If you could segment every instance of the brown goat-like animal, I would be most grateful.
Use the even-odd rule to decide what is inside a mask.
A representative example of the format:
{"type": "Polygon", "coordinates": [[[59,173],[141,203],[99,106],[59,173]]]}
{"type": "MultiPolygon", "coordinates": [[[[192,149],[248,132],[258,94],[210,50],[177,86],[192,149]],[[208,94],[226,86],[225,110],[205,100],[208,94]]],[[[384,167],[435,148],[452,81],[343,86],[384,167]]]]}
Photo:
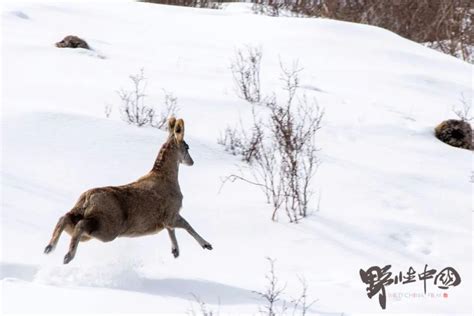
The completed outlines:
{"type": "Polygon", "coordinates": [[[135,237],[157,233],[164,229],[167,229],[172,245],[172,253],[175,257],[179,257],[179,249],[175,234],[175,228],[184,228],[205,249],[213,250],[211,244],[202,238],[179,213],[183,199],[178,180],[178,171],[180,162],[191,167],[194,163],[188,151],[189,147],[184,140],[184,121],[180,119],[170,118],[168,122],[169,134],[168,138],[161,148],[151,171],[136,181],[126,185],[95,188],[84,192],[71,210],[60,218],[55,228],[51,240],[43,252],[48,253],[53,251],[63,230],[67,232],[72,236],[68,252],[64,258],[64,264],[68,263],[74,258],[79,242],[95,238],[104,242],[109,242],[118,237],[135,237]]]}

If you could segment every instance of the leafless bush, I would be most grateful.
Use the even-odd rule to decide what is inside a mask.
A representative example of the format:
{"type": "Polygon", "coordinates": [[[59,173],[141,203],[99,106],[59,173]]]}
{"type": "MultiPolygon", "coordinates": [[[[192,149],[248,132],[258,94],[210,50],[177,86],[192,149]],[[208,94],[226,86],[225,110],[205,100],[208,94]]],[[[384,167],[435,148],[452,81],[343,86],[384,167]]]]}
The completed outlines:
{"type": "Polygon", "coordinates": [[[110,104],[106,104],[108,105],[105,105],[104,109],[104,113],[106,117],[106,118],[110,118],[110,117],[112,110],[112,106],[110,104]]]}
{"type": "Polygon", "coordinates": [[[463,60],[469,63],[474,63],[474,45],[466,42],[461,41],[455,38],[449,40],[445,40],[433,41],[424,43],[424,45],[428,47],[463,60]]]}
{"type": "Polygon", "coordinates": [[[310,300],[308,293],[308,287],[305,279],[300,277],[299,280],[302,287],[301,293],[297,298],[287,302],[282,298],[287,285],[281,285],[278,278],[275,268],[275,264],[276,260],[269,258],[265,258],[269,261],[270,269],[266,276],[266,287],[263,292],[253,291],[265,301],[265,305],[261,307],[260,312],[263,315],[272,316],[283,315],[287,315],[291,304],[293,307],[292,315],[298,315],[305,316],[309,311],[311,307],[317,300],[310,300]]]}
{"type": "Polygon", "coordinates": [[[248,163],[251,178],[240,175],[233,174],[225,178],[223,183],[241,180],[259,187],[264,193],[268,203],[273,205],[272,220],[276,220],[278,210],[284,209],[290,221],[295,223],[308,215],[308,207],[310,199],[313,193],[310,188],[310,184],[315,174],[319,161],[317,157],[316,134],[320,127],[324,113],[315,100],[310,101],[304,96],[296,100],[296,94],[299,87],[299,74],[301,70],[296,62],[290,69],[281,65],[282,73],[281,77],[287,96],[284,101],[280,101],[274,96],[267,98],[262,104],[265,110],[258,113],[254,107],[253,112],[253,121],[250,127],[246,128],[242,125],[237,129],[227,129],[224,138],[219,141],[232,154],[241,156],[243,161],[248,163]]]}
{"type": "Polygon", "coordinates": [[[266,275],[267,284],[266,288],[263,292],[253,291],[265,300],[265,304],[260,311],[263,315],[274,316],[278,315],[278,309],[281,309],[280,313],[283,314],[286,312],[287,308],[285,303],[278,305],[279,302],[281,302],[282,296],[286,286],[281,286],[276,275],[275,268],[275,259],[267,258],[270,265],[270,271],[266,275]]]}
{"type": "Polygon", "coordinates": [[[288,94],[286,102],[279,103],[274,97],[266,101],[266,105],[270,110],[271,132],[274,136],[278,151],[282,154],[280,162],[282,170],[281,180],[284,194],[284,204],[286,212],[291,221],[297,222],[299,218],[306,217],[309,199],[312,193],[309,187],[311,180],[315,173],[318,162],[316,155],[317,149],[315,143],[316,132],[320,129],[323,114],[316,101],[310,103],[305,96],[294,106],[294,100],[299,84],[299,75],[300,70],[296,62],[290,70],[281,65],[282,75],[281,79],[284,83],[284,88],[288,94]]]}
{"type": "Polygon", "coordinates": [[[454,105],[452,110],[458,118],[462,121],[466,122],[470,122],[474,120],[474,117],[471,112],[472,108],[472,102],[471,98],[467,99],[466,98],[464,94],[461,94],[460,103],[460,105],[455,106],[454,105]]]}
{"type": "Polygon", "coordinates": [[[296,315],[299,310],[301,316],[305,316],[308,312],[312,305],[318,301],[316,300],[311,300],[308,295],[308,287],[307,283],[305,279],[299,276],[299,280],[302,287],[301,293],[299,297],[297,298],[292,300],[293,307],[293,315],[296,315]]]}
{"type": "Polygon", "coordinates": [[[238,130],[227,127],[224,132],[223,135],[220,136],[217,141],[220,145],[224,146],[225,150],[233,155],[245,155],[243,154],[244,152],[246,147],[241,143],[241,138],[238,134],[238,130]]]}
{"type": "Polygon", "coordinates": [[[150,3],[163,4],[180,6],[193,7],[202,8],[217,9],[221,9],[221,6],[223,2],[233,2],[235,1],[231,1],[225,0],[227,1],[219,0],[216,1],[212,0],[140,0],[140,2],[146,2],[150,3]]]}
{"type": "Polygon", "coordinates": [[[419,0],[415,1],[405,0],[382,1],[378,0],[252,0],[259,13],[277,16],[283,11],[293,12],[297,16],[320,17],[372,25],[384,28],[394,32],[402,36],[472,63],[474,58],[473,53],[474,42],[473,19],[474,8],[471,0],[419,0]]]}
{"type": "Polygon", "coordinates": [[[281,15],[281,10],[288,8],[284,2],[272,1],[271,3],[270,0],[268,4],[253,3],[252,8],[252,12],[258,14],[266,15],[270,16],[277,17],[281,15]]]}
{"type": "Polygon", "coordinates": [[[246,50],[240,49],[236,51],[234,60],[232,62],[230,67],[232,72],[237,94],[241,98],[251,103],[257,103],[261,101],[260,76],[260,69],[262,54],[261,48],[247,46],[246,50]]]}
{"type": "Polygon", "coordinates": [[[219,136],[217,140],[217,144],[224,146],[225,150],[233,155],[237,155],[240,153],[240,149],[241,145],[239,142],[239,138],[236,137],[237,130],[227,127],[224,131],[224,133],[219,136]]]}
{"type": "MultiPolygon", "coordinates": [[[[265,276],[266,284],[264,291],[252,291],[264,301],[263,305],[259,309],[260,314],[267,316],[288,315],[291,307],[292,307],[292,316],[299,315],[304,316],[309,313],[311,306],[318,300],[311,300],[308,293],[308,286],[304,278],[298,277],[302,288],[299,296],[296,298],[289,301],[285,300],[283,296],[287,285],[281,285],[275,269],[275,264],[276,260],[268,257],[266,257],[270,267],[265,276]]],[[[220,310],[214,311],[210,309],[206,303],[199,296],[192,294],[195,302],[199,306],[196,308],[193,304],[188,314],[192,316],[217,316],[220,314],[220,310]]]]}
{"type": "Polygon", "coordinates": [[[121,89],[117,92],[122,103],[121,109],[123,120],[129,123],[140,127],[149,124],[154,114],[154,109],[145,103],[146,78],[144,76],[144,71],[142,68],[139,73],[134,75],[130,75],[129,77],[132,82],[132,90],[127,90],[121,89]]]}
{"type": "Polygon", "coordinates": [[[159,113],[155,112],[150,121],[150,125],[156,128],[161,129],[166,128],[168,118],[176,115],[179,109],[178,107],[177,98],[169,91],[164,90],[164,95],[163,110],[159,113]]]}
{"type": "Polygon", "coordinates": [[[219,316],[220,314],[219,310],[215,311],[211,310],[208,306],[206,302],[205,302],[198,296],[194,294],[192,294],[193,297],[198,306],[197,310],[192,306],[188,313],[189,315],[194,316],[219,316]]]}
{"type": "Polygon", "coordinates": [[[253,121],[248,134],[243,125],[236,129],[226,128],[226,137],[219,142],[224,146],[225,150],[235,155],[240,156],[242,160],[248,164],[252,180],[243,176],[233,174],[227,177],[223,181],[223,185],[228,181],[233,182],[237,180],[243,181],[256,186],[261,189],[266,198],[266,202],[272,205],[272,214],[271,219],[275,221],[277,218],[277,213],[280,209],[284,200],[284,183],[281,179],[283,170],[280,163],[281,159],[280,155],[275,153],[276,143],[274,137],[271,137],[268,126],[264,125],[262,119],[258,117],[255,111],[253,111],[253,121]]]}
{"type": "MultiPolygon", "coordinates": [[[[224,132],[223,136],[218,139],[218,144],[224,146],[226,151],[237,156],[241,156],[242,160],[248,163],[252,161],[261,149],[260,146],[261,146],[264,135],[261,122],[254,121],[249,133],[245,131],[244,125],[240,123],[239,129],[227,127],[224,132]]],[[[255,109],[252,110],[254,119],[256,118],[255,109]]]]}
{"type": "Polygon", "coordinates": [[[129,90],[121,89],[117,92],[121,101],[121,105],[120,110],[124,121],[128,123],[139,127],[146,126],[150,126],[161,129],[166,125],[166,120],[171,116],[176,115],[178,110],[177,99],[171,92],[164,90],[165,97],[164,98],[163,110],[159,111],[155,106],[150,105],[145,102],[146,98],[146,93],[147,80],[144,75],[144,71],[142,68],[138,74],[128,76],[132,83],[132,88],[129,90]]]}
{"type": "Polygon", "coordinates": [[[421,42],[427,42],[428,46],[471,63],[474,63],[474,23],[473,14],[474,10],[471,2],[463,0],[444,1],[439,0],[434,2],[438,5],[436,14],[433,16],[433,20],[429,28],[434,30],[428,34],[426,41],[418,40],[421,42]]]}

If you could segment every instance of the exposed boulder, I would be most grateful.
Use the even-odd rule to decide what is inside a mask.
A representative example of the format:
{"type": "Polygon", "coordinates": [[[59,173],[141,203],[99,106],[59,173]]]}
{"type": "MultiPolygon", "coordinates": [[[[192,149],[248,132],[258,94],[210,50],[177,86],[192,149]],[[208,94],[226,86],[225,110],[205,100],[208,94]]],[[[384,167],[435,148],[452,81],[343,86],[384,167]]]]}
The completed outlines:
{"type": "Polygon", "coordinates": [[[90,49],[90,48],[86,41],[76,36],[70,35],[65,37],[62,41],[56,43],[56,47],[63,48],[79,48],[90,49]]]}
{"type": "Polygon", "coordinates": [[[471,126],[468,122],[461,120],[450,119],[442,122],[435,129],[435,136],[439,139],[445,143],[455,147],[463,148],[468,149],[473,149],[472,134],[472,130],[471,126]]]}

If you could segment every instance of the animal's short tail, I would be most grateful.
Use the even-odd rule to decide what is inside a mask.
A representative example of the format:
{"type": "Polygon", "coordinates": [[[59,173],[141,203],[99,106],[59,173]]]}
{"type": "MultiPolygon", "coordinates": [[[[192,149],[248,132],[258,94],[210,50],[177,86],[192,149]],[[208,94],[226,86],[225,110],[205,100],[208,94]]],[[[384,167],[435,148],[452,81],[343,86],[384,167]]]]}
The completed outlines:
{"type": "Polygon", "coordinates": [[[82,209],[80,210],[74,209],[64,215],[68,217],[69,217],[71,223],[74,227],[80,220],[84,219],[84,213],[82,209]]]}

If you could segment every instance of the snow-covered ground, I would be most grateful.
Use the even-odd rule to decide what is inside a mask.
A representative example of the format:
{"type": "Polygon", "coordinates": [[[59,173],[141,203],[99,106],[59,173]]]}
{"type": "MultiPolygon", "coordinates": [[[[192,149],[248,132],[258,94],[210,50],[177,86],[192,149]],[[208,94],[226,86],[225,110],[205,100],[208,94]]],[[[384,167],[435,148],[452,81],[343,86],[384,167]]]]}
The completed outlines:
{"type": "MultiPolygon", "coordinates": [[[[358,269],[391,264],[393,273],[413,267],[420,274],[427,263],[429,268],[454,267],[462,277],[462,284],[443,292],[428,281],[427,292],[449,294],[448,298],[387,298],[387,312],[470,313],[472,297],[472,251],[471,152],[443,144],[433,136],[433,126],[453,115],[451,111],[462,93],[472,96],[473,66],[378,28],[323,19],[274,18],[249,14],[245,8],[231,6],[224,10],[197,9],[128,2],[2,2],[2,113],[1,308],[4,313],[90,313],[111,312],[186,313],[191,307],[194,294],[222,313],[257,313],[262,302],[252,291],[265,289],[266,257],[276,258],[277,273],[282,285],[287,283],[284,298],[289,301],[300,293],[298,277],[304,277],[309,285],[309,296],[317,301],[310,310],[314,313],[381,312],[377,297],[368,300],[358,269]],[[271,208],[256,188],[244,183],[227,184],[219,194],[221,178],[235,171],[239,161],[215,142],[225,127],[248,117],[252,107],[235,96],[229,64],[235,49],[250,44],[263,49],[262,80],[266,93],[279,89],[279,59],[289,63],[296,58],[304,68],[301,85],[327,112],[318,138],[322,162],[313,187],[321,195],[320,210],[297,225],[288,223],[283,213],[276,224],[270,221],[271,208]],[[71,208],[80,193],[91,187],[125,184],[149,171],[167,133],[151,128],[139,128],[125,124],[119,118],[117,90],[128,85],[128,76],[144,67],[150,104],[161,102],[163,88],[177,95],[181,114],[186,123],[186,138],[196,165],[180,169],[180,182],[185,199],[182,214],[215,248],[204,252],[186,232],[177,232],[182,255],[173,259],[167,234],[103,243],[95,241],[80,244],[76,258],[67,266],[61,264],[70,238],[64,234],[55,252],[47,257],[42,252],[59,217],[71,208]],[[82,36],[95,51],[56,49],[53,44],[69,34],[82,36]],[[104,106],[114,105],[112,116],[105,119],[104,106]]],[[[412,284],[387,286],[387,293],[423,293],[423,281],[412,284]]]]}

